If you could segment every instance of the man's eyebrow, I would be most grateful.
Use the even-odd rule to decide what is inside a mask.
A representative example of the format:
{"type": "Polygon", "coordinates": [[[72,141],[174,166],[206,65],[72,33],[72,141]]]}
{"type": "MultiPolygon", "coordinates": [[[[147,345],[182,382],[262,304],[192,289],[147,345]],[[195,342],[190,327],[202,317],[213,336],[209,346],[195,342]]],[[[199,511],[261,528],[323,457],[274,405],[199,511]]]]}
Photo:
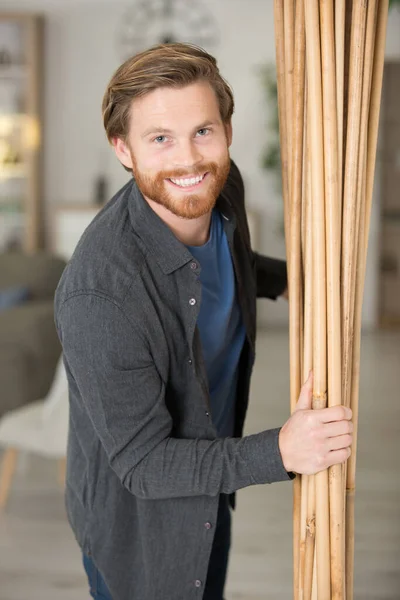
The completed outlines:
{"type": "MultiPolygon", "coordinates": [[[[150,127],[143,133],[141,137],[144,138],[150,135],[151,134],[161,134],[159,135],[169,134],[173,133],[172,130],[161,127],[150,127]]],[[[219,124],[218,122],[206,121],[199,125],[194,128],[194,132],[211,126],[215,126],[219,124]]]]}

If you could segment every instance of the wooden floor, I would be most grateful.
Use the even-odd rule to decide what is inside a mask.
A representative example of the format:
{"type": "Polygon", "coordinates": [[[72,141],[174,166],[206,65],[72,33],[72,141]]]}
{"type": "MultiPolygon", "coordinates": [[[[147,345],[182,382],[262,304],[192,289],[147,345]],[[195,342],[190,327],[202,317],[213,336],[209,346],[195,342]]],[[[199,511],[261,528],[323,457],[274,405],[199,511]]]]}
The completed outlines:
{"type": "MultiPolygon", "coordinates": [[[[356,503],[356,545],[355,600],[400,600],[400,334],[388,333],[366,335],[363,339],[362,372],[356,503]]],[[[7,511],[0,518],[0,600],[83,600],[89,597],[77,547],[65,519],[62,494],[57,486],[57,464],[34,457],[21,456],[7,511]]],[[[283,483],[270,486],[256,486],[239,492],[237,509],[234,518],[233,543],[226,600],[290,600],[292,595],[291,520],[291,483],[283,483]]],[[[256,367],[253,381],[251,406],[247,423],[247,434],[281,425],[289,415],[287,335],[277,332],[269,332],[259,335],[256,367]]]]}

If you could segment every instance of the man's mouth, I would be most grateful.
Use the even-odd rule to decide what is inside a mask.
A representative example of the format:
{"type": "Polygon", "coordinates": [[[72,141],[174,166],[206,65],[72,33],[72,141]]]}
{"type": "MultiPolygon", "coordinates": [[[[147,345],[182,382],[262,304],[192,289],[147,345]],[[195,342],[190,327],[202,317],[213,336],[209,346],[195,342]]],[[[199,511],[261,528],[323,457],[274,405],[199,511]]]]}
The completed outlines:
{"type": "Polygon", "coordinates": [[[194,177],[176,178],[170,178],[166,180],[176,187],[181,189],[188,190],[199,188],[208,175],[208,171],[202,175],[194,177]]]}

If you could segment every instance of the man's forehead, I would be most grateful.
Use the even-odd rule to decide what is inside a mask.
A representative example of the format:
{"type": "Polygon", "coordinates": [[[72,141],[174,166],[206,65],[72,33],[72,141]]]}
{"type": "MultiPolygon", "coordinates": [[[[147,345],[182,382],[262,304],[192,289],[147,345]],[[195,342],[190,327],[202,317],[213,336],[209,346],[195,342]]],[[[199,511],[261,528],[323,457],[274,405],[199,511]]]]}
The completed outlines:
{"type": "Polygon", "coordinates": [[[159,88],[140,98],[134,100],[132,106],[132,124],[140,129],[147,128],[150,120],[156,126],[167,129],[176,124],[193,126],[207,120],[218,121],[220,117],[218,102],[213,89],[206,83],[199,83],[181,88],[159,88]]]}

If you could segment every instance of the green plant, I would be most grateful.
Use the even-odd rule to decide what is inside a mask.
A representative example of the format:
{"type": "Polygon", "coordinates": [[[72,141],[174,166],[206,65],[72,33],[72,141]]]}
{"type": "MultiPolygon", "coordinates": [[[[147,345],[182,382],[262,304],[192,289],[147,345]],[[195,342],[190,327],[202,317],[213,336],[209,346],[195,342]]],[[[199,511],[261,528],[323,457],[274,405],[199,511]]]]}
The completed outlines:
{"type": "MultiPolygon", "coordinates": [[[[275,64],[267,64],[260,67],[260,72],[261,80],[264,91],[264,95],[268,106],[267,138],[267,142],[261,156],[261,166],[270,172],[274,175],[276,192],[282,197],[282,187],[281,170],[280,149],[279,120],[276,69],[275,64]]],[[[277,231],[284,237],[283,203],[280,201],[280,215],[277,225],[277,231]]]]}
{"type": "Polygon", "coordinates": [[[262,167],[275,173],[279,183],[281,179],[280,156],[279,123],[276,74],[276,70],[274,65],[263,65],[260,70],[261,78],[267,103],[268,103],[270,116],[268,122],[268,142],[261,156],[261,163],[262,167]]]}

